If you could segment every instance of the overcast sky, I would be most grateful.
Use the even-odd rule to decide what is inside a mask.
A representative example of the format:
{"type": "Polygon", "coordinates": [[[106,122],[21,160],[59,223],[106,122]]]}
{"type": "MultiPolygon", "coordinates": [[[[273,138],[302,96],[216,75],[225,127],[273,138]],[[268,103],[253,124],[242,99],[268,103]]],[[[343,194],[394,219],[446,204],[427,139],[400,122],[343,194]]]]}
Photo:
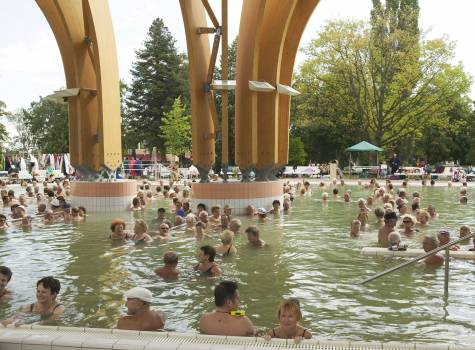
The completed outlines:
{"type": "MultiPolygon", "coordinates": [[[[31,101],[37,100],[39,96],[46,96],[56,89],[65,86],[64,72],[58,48],[51,30],[34,0],[18,0],[14,1],[0,0],[0,87],[0,99],[7,104],[7,109],[11,111],[28,106],[31,101]]],[[[135,57],[134,50],[141,48],[150,24],[157,17],[161,17],[176,39],[179,50],[186,51],[186,43],[178,0],[109,0],[116,37],[120,75],[126,82],[130,82],[129,70],[135,57]]],[[[475,76],[475,62],[471,23],[475,9],[475,0],[453,0],[449,3],[445,0],[420,0],[420,26],[425,30],[430,30],[429,37],[437,37],[446,34],[452,40],[457,42],[457,61],[463,61],[466,71],[475,76]]],[[[301,46],[305,45],[314,37],[321,26],[328,20],[345,18],[368,19],[372,0],[321,0],[313,14],[302,39],[301,46]]],[[[242,0],[229,0],[230,42],[237,35],[242,0]]],[[[215,11],[220,18],[220,0],[210,0],[215,11]]],[[[303,61],[304,57],[301,52],[296,59],[298,63],[303,61]]],[[[471,96],[475,99],[473,88],[471,96]]]]}

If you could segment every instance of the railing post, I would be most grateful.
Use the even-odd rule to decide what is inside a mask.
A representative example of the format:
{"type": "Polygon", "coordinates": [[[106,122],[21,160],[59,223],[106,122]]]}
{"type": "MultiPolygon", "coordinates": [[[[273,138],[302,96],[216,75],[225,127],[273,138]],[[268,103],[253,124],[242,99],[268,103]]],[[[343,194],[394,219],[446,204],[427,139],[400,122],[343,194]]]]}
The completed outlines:
{"type": "Polygon", "coordinates": [[[448,298],[448,291],[449,273],[449,263],[450,253],[450,249],[451,248],[447,247],[445,249],[445,266],[444,285],[444,297],[447,298],[448,298]]]}

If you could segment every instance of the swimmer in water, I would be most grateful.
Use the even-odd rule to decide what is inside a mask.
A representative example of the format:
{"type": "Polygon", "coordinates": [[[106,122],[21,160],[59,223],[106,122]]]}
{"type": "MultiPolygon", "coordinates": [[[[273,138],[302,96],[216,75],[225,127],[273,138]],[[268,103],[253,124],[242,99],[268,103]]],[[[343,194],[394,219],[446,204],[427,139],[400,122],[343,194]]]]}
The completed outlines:
{"type": "Polygon", "coordinates": [[[279,321],[279,326],[276,327],[269,330],[265,339],[270,341],[270,338],[292,339],[298,344],[303,339],[312,339],[312,333],[298,323],[302,320],[302,315],[298,299],[292,298],[281,300],[278,307],[277,314],[277,318],[279,321]]]}
{"type": "Polygon", "coordinates": [[[234,233],[232,231],[228,230],[224,230],[221,234],[220,236],[221,240],[221,244],[215,246],[215,249],[217,254],[223,256],[227,256],[234,255],[238,252],[233,242],[234,237],[234,233]]]}
{"type": "Polygon", "coordinates": [[[131,234],[126,232],[125,233],[126,224],[124,220],[120,219],[114,219],[110,225],[111,233],[109,236],[110,239],[115,240],[126,240],[131,238],[131,234]]]}
{"type": "MultiPolygon", "coordinates": [[[[429,266],[435,267],[439,267],[443,265],[444,263],[444,257],[439,254],[434,254],[424,259],[424,262],[429,266]]],[[[429,252],[437,248],[437,239],[432,236],[425,236],[422,243],[423,248],[425,252],[429,252]]]]}
{"type": "Polygon", "coordinates": [[[258,228],[255,226],[249,226],[245,231],[247,235],[248,240],[251,246],[260,248],[266,245],[266,242],[259,238],[260,233],[258,228]]]}
{"type": "Polygon", "coordinates": [[[0,230],[6,230],[9,226],[7,222],[7,218],[4,214],[0,214],[0,230]]]}
{"type": "Polygon", "coordinates": [[[200,247],[200,251],[198,257],[198,263],[193,267],[194,271],[199,272],[201,276],[210,277],[216,277],[221,275],[222,271],[218,264],[214,261],[216,254],[216,250],[212,246],[207,245],[200,247]]]}
{"type": "Polygon", "coordinates": [[[7,286],[11,279],[12,275],[12,271],[6,266],[0,266],[0,303],[10,298],[12,294],[12,292],[7,286]]]}
{"type": "Polygon", "coordinates": [[[57,297],[61,287],[59,280],[51,276],[40,279],[37,283],[36,294],[37,301],[33,303],[22,306],[17,314],[12,317],[2,321],[3,325],[13,324],[18,326],[23,323],[22,317],[27,314],[38,314],[41,318],[41,324],[46,324],[56,320],[65,310],[65,306],[57,300],[57,297]]]}
{"type": "Polygon", "coordinates": [[[360,221],[355,219],[351,222],[350,233],[350,238],[359,238],[360,236],[361,227],[361,223],[360,221]]]}
{"type": "Polygon", "coordinates": [[[144,220],[140,219],[135,221],[134,230],[134,234],[131,239],[137,244],[138,243],[148,243],[152,241],[152,237],[148,234],[148,227],[144,220]]]}
{"type": "Polygon", "coordinates": [[[402,216],[402,228],[401,233],[408,237],[412,237],[415,233],[419,232],[419,230],[415,228],[416,220],[412,215],[407,215],[402,216]]]}
{"type": "Polygon", "coordinates": [[[177,279],[181,272],[177,269],[178,261],[178,256],[174,251],[169,251],[164,254],[163,258],[164,266],[158,267],[154,270],[155,274],[160,277],[167,280],[173,279],[177,279]]]}

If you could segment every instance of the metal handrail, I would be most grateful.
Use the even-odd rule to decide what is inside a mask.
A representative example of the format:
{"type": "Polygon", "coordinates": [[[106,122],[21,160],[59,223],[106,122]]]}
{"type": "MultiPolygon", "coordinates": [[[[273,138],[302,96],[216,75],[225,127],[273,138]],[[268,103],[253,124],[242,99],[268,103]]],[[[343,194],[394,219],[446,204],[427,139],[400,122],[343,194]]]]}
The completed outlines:
{"type": "Polygon", "coordinates": [[[425,258],[436,254],[440,251],[445,249],[445,274],[444,287],[445,295],[448,296],[448,285],[449,263],[450,247],[462,241],[475,237],[475,233],[465,236],[453,241],[451,241],[444,245],[426,253],[409,261],[396,266],[390,269],[384,271],[362,281],[360,284],[364,284],[372,281],[379,278],[410,265],[416,262],[425,258]]]}

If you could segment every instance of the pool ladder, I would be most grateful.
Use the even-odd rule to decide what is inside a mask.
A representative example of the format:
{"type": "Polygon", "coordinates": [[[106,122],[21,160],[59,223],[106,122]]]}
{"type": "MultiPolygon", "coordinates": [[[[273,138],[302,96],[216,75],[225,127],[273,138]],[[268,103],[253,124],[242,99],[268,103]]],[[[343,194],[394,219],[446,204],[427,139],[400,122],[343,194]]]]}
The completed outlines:
{"type": "Polygon", "coordinates": [[[450,253],[450,247],[462,241],[465,241],[471,238],[475,237],[475,233],[474,233],[452,241],[448,242],[448,243],[411,260],[407,262],[401,264],[382,272],[375,275],[360,282],[360,284],[365,284],[372,281],[398,270],[413,264],[420,260],[425,258],[436,254],[440,251],[445,250],[445,259],[444,292],[444,297],[447,298],[448,296],[449,265],[450,253]]]}

